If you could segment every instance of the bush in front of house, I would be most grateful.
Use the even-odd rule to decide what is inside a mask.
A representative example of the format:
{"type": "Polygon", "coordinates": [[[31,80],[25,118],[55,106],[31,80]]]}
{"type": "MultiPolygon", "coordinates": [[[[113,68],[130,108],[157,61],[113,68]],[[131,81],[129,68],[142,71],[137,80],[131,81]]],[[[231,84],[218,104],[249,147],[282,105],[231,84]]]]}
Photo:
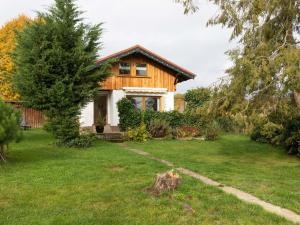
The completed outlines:
{"type": "Polygon", "coordinates": [[[133,104],[132,104],[131,100],[130,100],[126,98],[122,98],[117,104],[119,115],[119,126],[121,130],[122,131],[126,131],[130,128],[134,128],[138,127],[141,123],[142,119],[141,115],[141,111],[134,108],[133,104]]]}
{"type": "Polygon", "coordinates": [[[150,133],[152,137],[164,137],[171,133],[175,137],[193,137],[201,135],[207,129],[206,135],[207,134],[215,133],[210,136],[217,136],[217,131],[215,128],[212,132],[211,123],[211,118],[208,116],[203,116],[200,114],[190,112],[182,113],[176,111],[162,112],[151,110],[142,111],[138,109],[135,109],[131,101],[127,98],[123,98],[117,103],[119,114],[119,125],[122,131],[129,131],[130,129],[130,134],[138,134],[138,132],[132,132],[137,131],[136,128],[139,129],[141,124],[145,124],[146,130],[150,133]],[[171,132],[171,128],[173,132],[171,132]]]}
{"type": "Polygon", "coordinates": [[[150,123],[148,127],[149,132],[151,136],[151,137],[156,138],[163,138],[172,135],[172,128],[170,126],[169,122],[165,121],[167,120],[159,119],[153,119],[150,123]]]}
{"type": "Polygon", "coordinates": [[[146,124],[142,123],[137,127],[133,128],[129,128],[126,133],[126,136],[125,136],[127,140],[132,141],[141,142],[145,142],[149,140],[150,136],[150,135],[147,129],[146,124]]]}
{"type": "Polygon", "coordinates": [[[183,125],[176,128],[176,137],[179,138],[184,138],[195,137],[199,136],[200,133],[199,132],[198,128],[185,125],[183,125]]]}
{"type": "Polygon", "coordinates": [[[21,135],[19,125],[20,127],[20,114],[19,112],[14,110],[12,106],[6,104],[0,100],[0,161],[5,161],[6,159],[6,153],[9,143],[20,140],[21,135]]]}

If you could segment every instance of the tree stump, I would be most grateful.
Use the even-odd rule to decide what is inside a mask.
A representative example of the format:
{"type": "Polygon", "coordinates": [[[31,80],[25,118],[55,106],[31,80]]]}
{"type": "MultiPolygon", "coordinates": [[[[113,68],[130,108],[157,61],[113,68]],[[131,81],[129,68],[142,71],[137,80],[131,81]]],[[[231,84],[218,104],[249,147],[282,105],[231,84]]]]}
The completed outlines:
{"type": "Polygon", "coordinates": [[[154,184],[147,190],[150,192],[156,195],[160,195],[162,192],[171,191],[175,190],[180,184],[181,183],[181,179],[179,175],[172,170],[165,173],[159,174],[157,174],[154,184]]]}

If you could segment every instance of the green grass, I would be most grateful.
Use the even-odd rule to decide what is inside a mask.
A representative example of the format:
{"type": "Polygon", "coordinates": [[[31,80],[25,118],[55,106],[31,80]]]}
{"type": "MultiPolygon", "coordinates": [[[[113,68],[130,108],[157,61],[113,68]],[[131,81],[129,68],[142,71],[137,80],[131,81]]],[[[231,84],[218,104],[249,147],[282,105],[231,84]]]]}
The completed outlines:
{"type": "MultiPolygon", "coordinates": [[[[4,165],[0,166],[0,225],[26,225],[30,224],[39,225],[49,224],[62,225],[68,224],[73,225],[83,224],[87,225],[91,224],[104,225],[114,224],[119,225],[150,224],[170,225],[215,224],[292,224],[282,218],[266,212],[259,207],[242,202],[234,197],[226,194],[215,188],[203,184],[192,178],[183,176],[183,183],[176,192],[165,194],[160,197],[154,197],[144,191],[145,188],[150,186],[156,173],[170,169],[155,161],[150,160],[125,150],[117,144],[98,141],[95,147],[86,150],[82,150],[58,148],[52,145],[53,140],[41,130],[32,130],[25,133],[23,142],[12,145],[9,155],[9,162],[4,165]],[[187,203],[193,207],[195,213],[185,211],[182,207],[182,203],[187,203]]],[[[164,150],[170,154],[169,150],[186,145],[190,147],[181,149],[180,157],[193,150],[188,142],[151,142],[143,147],[150,148],[152,143],[155,148],[160,148],[160,143],[168,149],[164,150]]],[[[202,146],[195,142],[191,142],[193,146],[202,146]]]]}
{"type": "Polygon", "coordinates": [[[185,167],[202,174],[222,183],[236,187],[253,194],[265,200],[283,207],[288,208],[300,214],[300,161],[297,157],[287,155],[283,149],[270,146],[272,145],[258,143],[250,140],[247,136],[231,135],[223,135],[220,140],[212,142],[200,141],[177,141],[173,140],[163,141],[151,141],[145,144],[129,143],[129,145],[143,149],[158,157],[174,162],[176,166],[185,167]]]}

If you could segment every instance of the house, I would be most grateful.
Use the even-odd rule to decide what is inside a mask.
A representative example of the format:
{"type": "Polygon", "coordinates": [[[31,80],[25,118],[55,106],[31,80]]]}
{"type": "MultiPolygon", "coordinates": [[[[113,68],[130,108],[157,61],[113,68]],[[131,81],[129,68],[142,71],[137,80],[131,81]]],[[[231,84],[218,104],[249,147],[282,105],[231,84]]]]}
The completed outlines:
{"type": "Polygon", "coordinates": [[[80,119],[81,127],[92,127],[95,123],[100,115],[105,118],[107,126],[105,127],[110,127],[112,131],[118,130],[119,119],[117,106],[117,102],[124,97],[132,99],[133,103],[135,107],[143,110],[148,109],[163,111],[169,111],[174,110],[174,94],[176,90],[176,84],[195,78],[195,74],[177,65],[149,50],[139,45],[136,45],[132,47],[121,51],[98,60],[96,66],[100,67],[104,63],[111,59],[115,60],[112,66],[112,75],[99,85],[101,88],[98,95],[93,102],[89,103],[82,109],[80,119]]]}

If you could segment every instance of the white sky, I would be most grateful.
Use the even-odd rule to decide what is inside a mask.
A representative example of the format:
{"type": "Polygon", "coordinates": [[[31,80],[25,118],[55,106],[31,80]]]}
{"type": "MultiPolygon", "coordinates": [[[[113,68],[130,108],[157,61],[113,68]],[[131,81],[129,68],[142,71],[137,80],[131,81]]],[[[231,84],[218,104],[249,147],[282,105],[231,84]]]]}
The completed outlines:
{"type": "MultiPolygon", "coordinates": [[[[198,75],[194,80],[187,81],[177,86],[178,92],[183,92],[190,88],[206,86],[217,80],[217,78],[224,75],[224,70],[232,64],[224,53],[228,50],[234,47],[234,43],[229,43],[230,31],[219,26],[210,27],[206,27],[206,23],[209,18],[217,14],[217,8],[206,0],[201,0],[199,6],[200,10],[195,14],[191,15],[183,15],[183,9],[181,5],[174,3],[174,0],[78,0],[77,2],[80,8],[85,12],[84,17],[88,23],[97,23],[104,22],[105,31],[102,40],[104,48],[100,53],[102,56],[139,44],[151,50],[177,64],[190,70],[198,75]]],[[[25,14],[32,17],[36,14],[35,11],[40,11],[45,9],[55,1],[53,0],[2,0],[0,11],[0,26],[11,19],[21,14],[25,14]]]]}

